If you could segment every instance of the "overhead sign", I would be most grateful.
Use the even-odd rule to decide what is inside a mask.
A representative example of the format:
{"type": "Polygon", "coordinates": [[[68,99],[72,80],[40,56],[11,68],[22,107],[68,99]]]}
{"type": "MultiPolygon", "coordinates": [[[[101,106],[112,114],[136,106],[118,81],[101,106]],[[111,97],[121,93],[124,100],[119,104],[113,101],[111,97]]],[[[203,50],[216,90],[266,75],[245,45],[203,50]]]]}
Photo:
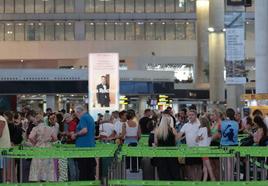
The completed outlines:
{"type": "Polygon", "coordinates": [[[124,96],[120,96],[120,99],[119,104],[122,105],[128,105],[129,104],[129,100],[128,97],[124,96]]]}
{"type": "Polygon", "coordinates": [[[158,101],[157,105],[162,106],[168,106],[172,104],[172,100],[168,97],[170,96],[164,95],[159,95],[158,101]]]}
{"type": "Polygon", "coordinates": [[[226,42],[226,60],[229,61],[243,61],[245,58],[245,51],[244,46],[245,48],[245,43],[244,38],[245,40],[244,33],[245,32],[243,28],[229,28],[227,29],[226,30],[225,40],[226,42]]]}
{"type": "Polygon", "coordinates": [[[89,111],[94,118],[96,118],[98,113],[103,113],[107,110],[113,111],[119,109],[119,104],[118,100],[119,96],[119,57],[118,53],[93,53],[89,55],[89,111]]]}
{"type": "Polygon", "coordinates": [[[227,0],[227,5],[230,6],[243,6],[248,7],[252,6],[252,0],[227,0]]]}
{"type": "Polygon", "coordinates": [[[261,94],[245,94],[241,95],[241,100],[268,100],[268,94],[263,93],[261,94]]]}
{"type": "Polygon", "coordinates": [[[245,64],[244,59],[245,61],[245,26],[244,24],[245,20],[245,16],[244,12],[227,12],[225,15],[225,30],[226,28],[225,37],[225,56],[226,62],[225,60],[226,76],[226,84],[242,84],[246,83],[245,72],[245,64]]]}
{"type": "Polygon", "coordinates": [[[227,5],[230,6],[244,6],[245,2],[245,0],[227,0],[227,5]]]}

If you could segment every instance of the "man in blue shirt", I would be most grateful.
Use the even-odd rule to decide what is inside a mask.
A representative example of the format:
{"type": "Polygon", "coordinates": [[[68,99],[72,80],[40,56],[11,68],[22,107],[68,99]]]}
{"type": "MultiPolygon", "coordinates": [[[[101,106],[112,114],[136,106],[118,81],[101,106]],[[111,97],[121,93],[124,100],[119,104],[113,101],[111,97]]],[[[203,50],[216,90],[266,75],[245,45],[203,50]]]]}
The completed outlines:
{"type": "MultiPolygon", "coordinates": [[[[228,108],[226,111],[226,119],[223,121],[222,122],[219,130],[221,138],[220,145],[223,146],[237,146],[238,144],[238,134],[239,128],[238,124],[235,120],[235,112],[232,108],[228,108]]],[[[230,181],[233,179],[232,170],[232,165],[231,167],[232,162],[230,158],[228,158],[227,161],[227,168],[226,166],[227,172],[227,180],[225,181],[230,181]]]]}
{"type": "MultiPolygon", "coordinates": [[[[81,106],[76,106],[75,111],[76,115],[79,119],[80,120],[77,126],[76,131],[72,136],[72,139],[75,139],[75,143],[76,147],[82,148],[83,147],[95,147],[95,123],[93,119],[85,109],[81,106]]],[[[77,159],[79,171],[79,179],[80,181],[87,180],[95,180],[96,166],[96,162],[95,158],[81,158],[77,159]]]]}
{"type": "Polygon", "coordinates": [[[234,146],[238,145],[238,134],[239,128],[238,124],[235,120],[234,115],[235,117],[235,111],[232,109],[230,108],[226,110],[226,114],[227,118],[223,121],[222,121],[220,129],[221,137],[221,139],[220,144],[223,146],[234,146]]]}

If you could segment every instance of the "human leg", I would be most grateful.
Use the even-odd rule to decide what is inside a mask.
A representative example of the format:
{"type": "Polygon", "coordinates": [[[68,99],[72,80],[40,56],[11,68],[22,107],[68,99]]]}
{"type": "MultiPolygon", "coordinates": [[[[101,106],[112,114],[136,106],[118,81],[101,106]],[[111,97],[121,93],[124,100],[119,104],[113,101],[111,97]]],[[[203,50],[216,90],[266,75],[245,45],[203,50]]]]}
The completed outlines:
{"type": "Polygon", "coordinates": [[[211,181],[215,181],[216,180],[215,177],[214,173],[212,169],[212,167],[210,163],[210,160],[208,159],[206,159],[205,162],[204,162],[207,169],[207,171],[211,180],[211,181]]]}

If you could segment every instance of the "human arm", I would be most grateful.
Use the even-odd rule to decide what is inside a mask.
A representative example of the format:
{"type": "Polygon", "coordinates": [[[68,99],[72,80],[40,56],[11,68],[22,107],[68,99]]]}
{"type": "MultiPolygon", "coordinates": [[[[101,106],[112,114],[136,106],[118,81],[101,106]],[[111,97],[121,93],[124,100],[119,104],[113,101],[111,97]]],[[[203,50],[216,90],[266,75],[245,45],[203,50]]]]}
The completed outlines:
{"type": "Polygon", "coordinates": [[[36,137],[37,133],[36,128],[33,128],[28,137],[29,141],[34,145],[36,144],[36,137]]]}
{"type": "Polygon", "coordinates": [[[6,124],[4,121],[0,121],[0,137],[2,137],[4,128],[6,124]]]}
{"type": "Polygon", "coordinates": [[[51,142],[54,142],[58,140],[57,135],[54,130],[53,132],[52,130],[51,138],[51,142]]]}
{"type": "Polygon", "coordinates": [[[217,132],[212,136],[212,140],[217,140],[221,138],[221,124],[218,124],[217,128],[217,132]]]}
{"type": "Polygon", "coordinates": [[[126,134],[126,123],[125,121],[122,125],[122,132],[120,136],[122,137],[120,138],[124,138],[126,134]]]}
{"type": "Polygon", "coordinates": [[[76,130],[78,131],[76,132],[74,132],[71,137],[72,140],[74,140],[78,137],[86,135],[88,132],[88,125],[89,125],[91,124],[87,122],[90,122],[86,120],[87,119],[81,118],[78,125],[76,130]]]}
{"type": "Polygon", "coordinates": [[[71,137],[73,140],[80,136],[83,136],[87,134],[88,130],[87,128],[82,128],[81,130],[75,133],[73,133],[71,137]]]}
{"type": "Polygon", "coordinates": [[[181,128],[180,132],[176,132],[176,129],[172,128],[174,129],[172,129],[175,136],[176,140],[182,140],[184,137],[184,135],[186,131],[186,125],[185,125],[181,128]]]}
{"type": "Polygon", "coordinates": [[[138,141],[141,137],[141,129],[138,123],[138,129],[137,133],[138,141]]]}

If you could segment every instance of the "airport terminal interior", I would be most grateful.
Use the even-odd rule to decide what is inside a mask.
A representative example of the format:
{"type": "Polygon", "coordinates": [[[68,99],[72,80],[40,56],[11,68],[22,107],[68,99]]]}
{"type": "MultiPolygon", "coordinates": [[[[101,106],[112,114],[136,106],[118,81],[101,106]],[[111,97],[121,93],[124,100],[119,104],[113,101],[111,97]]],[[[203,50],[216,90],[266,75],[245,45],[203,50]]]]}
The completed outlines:
{"type": "Polygon", "coordinates": [[[100,186],[133,185],[150,186],[163,185],[194,186],[204,185],[243,186],[268,186],[268,24],[268,0],[0,0],[0,186],[100,186]]]}

